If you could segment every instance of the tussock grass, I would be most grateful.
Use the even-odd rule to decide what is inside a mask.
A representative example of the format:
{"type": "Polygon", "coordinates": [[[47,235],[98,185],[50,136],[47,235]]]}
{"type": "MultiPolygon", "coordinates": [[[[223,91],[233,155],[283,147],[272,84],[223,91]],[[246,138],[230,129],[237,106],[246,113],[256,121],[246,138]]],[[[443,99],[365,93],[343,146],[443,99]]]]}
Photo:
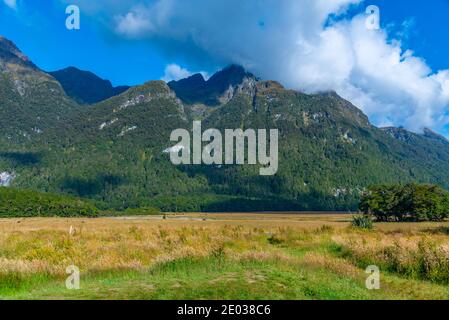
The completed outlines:
{"type": "Polygon", "coordinates": [[[347,235],[337,237],[333,239],[341,246],[342,255],[360,266],[376,264],[384,270],[415,279],[421,279],[443,284],[449,284],[449,242],[447,236],[430,235],[426,234],[413,235],[396,233],[393,235],[387,235],[380,233],[375,234],[364,234],[357,237],[351,237],[347,235]]]}
{"type": "Polygon", "coordinates": [[[140,217],[128,220],[122,219],[40,219],[0,220],[0,298],[67,299],[287,299],[439,299],[449,296],[449,249],[446,224],[400,224],[394,225],[376,224],[374,230],[359,230],[350,227],[350,216],[322,215],[309,217],[300,215],[264,215],[258,220],[256,216],[217,215],[204,221],[196,219],[196,215],[182,216],[182,221],[173,216],[162,219],[140,217]],[[365,288],[365,268],[373,263],[381,268],[383,289],[379,291],[370,291],[365,288]],[[82,289],[77,292],[65,289],[66,269],[69,264],[78,266],[82,273],[82,289]]]}

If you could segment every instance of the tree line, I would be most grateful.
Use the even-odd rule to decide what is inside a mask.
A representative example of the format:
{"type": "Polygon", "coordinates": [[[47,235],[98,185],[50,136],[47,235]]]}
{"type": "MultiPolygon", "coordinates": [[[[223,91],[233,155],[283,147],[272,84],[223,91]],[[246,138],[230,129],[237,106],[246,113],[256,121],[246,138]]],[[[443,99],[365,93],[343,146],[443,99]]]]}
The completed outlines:
{"type": "Polygon", "coordinates": [[[377,185],[369,187],[362,195],[359,208],[363,213],[374,216],[377,220],[382,222],[395,221],[412,221],[416,222],[423,221],[442,221],[449,217],[449,192],[439,186],[433,185],[411,183],[403,185],[377,185]]]}
{"type": "Polygon", "coordinates": [[[99,211],[94,205],[87,201],[79,199],[74,197],[64,196],[48,193],[44,193],[31,190],[20,190],[9,188],[0,187],[0,217],[4,218],[15,217],[95,217],[99,215],[99,211]]]}

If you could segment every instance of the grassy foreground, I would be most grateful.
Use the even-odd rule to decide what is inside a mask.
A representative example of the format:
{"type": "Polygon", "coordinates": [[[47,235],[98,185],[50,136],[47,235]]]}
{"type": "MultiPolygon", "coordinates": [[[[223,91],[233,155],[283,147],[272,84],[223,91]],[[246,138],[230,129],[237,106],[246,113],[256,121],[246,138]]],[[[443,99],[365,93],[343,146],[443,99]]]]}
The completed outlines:
{"type": "Polygon", "coordinates": [[[395,224],[376,224],[374,231],[360,231],[350,227],[350,216],[330,214],[226,214],[208,215],[191,214],[166,217],[149,217],[97,219],[0,219],[0,298],[5,299],[449,299],[449,223],[395,224]],[[81,290],[68,290],[65,285],[66,267],[74,264],[81,269],[81,290]],[[366,290],[366,267],[374,264],[381,268],[381,290],[366,290]]]}

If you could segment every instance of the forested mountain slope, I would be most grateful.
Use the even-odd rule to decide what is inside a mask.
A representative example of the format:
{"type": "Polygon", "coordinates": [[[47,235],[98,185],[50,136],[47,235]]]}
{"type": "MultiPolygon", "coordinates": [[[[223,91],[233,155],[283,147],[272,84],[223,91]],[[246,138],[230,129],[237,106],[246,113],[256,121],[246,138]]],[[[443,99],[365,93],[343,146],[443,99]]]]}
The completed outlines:
{"type": "Polygon", "coordinates": [[[71,112],[77,109],[77,104],[67,97],[59,82],[39,69],[9,40],[0,36],[0,125],[1,131],[0,140],[4,143],[23,143],[64,121],[71,112]]]}
{"type": "MultiPolygon", "coordinates": [[[[23,77],[38,75],[54,86],[46,88],[28,81],[29,90],[38,90],[42,96],[38,101],[56,100],[48,111],[46,129],[20,143],[3,145],[0,155],[0,171],[15,172],[13,186],[74,195],[96,200],[100,207],[122,209],[129,207],[154,205],[166,210],[202,210],[206,211],[227,210],[346,210],[355,208],[361,191],[367,186],[375,183],[418,182],[433,182],[449,189],[449,144],[446,139],[427,130],[422,135],[395,128],[379,129],[370,124],[367,117],[357,108],[334,93],[309,95],[286,89],[276,82],[260,80],[238,67],[230,66],[211,78],[213,86],[200,84],[201,92],[207,91],[207,95],[195,91],[195,85],[178,87],[159,81],[151,81],[93,105],[80,107],[67,98],[56,81],[37,70],[34,65],[22,66],[23,77]],[[177,128],[191,129],[193,120],[202,120],[203,129],[279,129],[279,172],[274,176],[259,176],[259,166],[173,166],[164,150],[176,144],[170,141],[170,133],[177,128]],[[50,121],[58,118],[62,101],[66,102],[65,108],[77,110],[63,115],[69,118],[63,121],[50,121]],[[185,94],[187,87],[193,92],[185,94]]],[[[14,102],[14,98],[8,100],[1,92],[2,114],[13,119],[16,108],[23,108],[35,112],[32,104],[14,102]]],[[[5,136],[12,130],[23,130],[20,123],[2,127],[0,135],[5,136]]],[[[2,77],[9,77],[8,72],[2,71],[2,77]]]]}

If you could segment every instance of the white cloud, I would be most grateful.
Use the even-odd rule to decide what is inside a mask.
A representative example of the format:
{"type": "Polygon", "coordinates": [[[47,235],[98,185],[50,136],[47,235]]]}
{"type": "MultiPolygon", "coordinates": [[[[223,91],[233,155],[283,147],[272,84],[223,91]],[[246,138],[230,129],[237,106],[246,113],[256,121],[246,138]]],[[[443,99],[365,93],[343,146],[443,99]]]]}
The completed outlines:
{"type": "Polygon", "coordinates": [[[186,69],[183,68],[176,64],[170,64],[166,66],[165,71],[164,77],[161,79],[167,82],[173,81],[174,80],[176,81],[181,79],[186,78],[192,75],[192,73],[186,69]]]}
{"type": "Polygon", "coordinates": [[[149,33],[154,31],[154,26],[150,19],[147,18],[145,14],[147,10],[145,7],[139,6],[134,9],[123,16],[116,17],[117,26],[116,28],[116,32],[131,38],[142,36],[145,31],[149,33]]]}
{"type": "MultiPolygon", "coordinates": [[[[164,82],[169,82],[174,80],[176,81],[192,76],[194,73],[176,64],[168,64],[165,69],[165,73],[162,79],[160,79],[166,81],[164,82]]],[[[194,72],[202,74],[205,79],[208,79],[209,75],[205,72],[201,71],[202,72],[194,72]]]]}
{"type": "Polygon", "coordinates": [[[152,27],[150,22],[134,12],[130,12],[125,16],[120,19],[117,26],[117,32],[132,37],[138,36],[142,31],[142,30],[151,29],[152,27]]]}
{"type": "MultiPolygon", "coordinates": [[[[116,32],[126,37],[156,40],[155,45],[163,46],[164,50],[178,52],[181,48],[183,56],[188,56],[193,45],[223,63],[239,63],[262,78],[278,80],[289,87],[310,93],[329,90],[333,90],[365,111],[375,124],[402,126],[417,131],[427,126],[443,133],[448,122],[449,90],[449,69],[433,72],[422,58],[416,56],[398,40],[391,40],[386,30],[367,30],[365,23],[365,5],[360,5],[360,15],[350,18],[344,15],[350,5],[363,3],[363,0],[247,0],[243,3],[239,0],[150,0],[131,1],[126,11],[122,4],[110,9],[116,20],[116,32]]],[[[190,72],[181,68],[172,68],[165,76],[173,78],[190,72]]],[[[413,23],[404,22],[405,35],[413,31],[413,23]]],[[[201,57],[192,53],[195,63],[201,62],[201,57]]]]}
{"type": "MultiPolygon", "coordinates": [[[[449,104],[449,98],[447,94],[448,72],[444,70],[434,75],[424,60],[414,56],[412,51],[403,51],[399,41],[388,42],[386,32],[382,31],[367,32],[363,27],[364,17],[356,17],[350,22],[340,24],[331,28],[352,44],[346,48],[352,52],[352,67],[337,74],[333,79],[337,78],[338,80],[333,89],[346,98],[362,108],[377,124],[384,124],[403,125],[409,129],[419,131],[425,127],[443,131],[449,120],[446,114],[449,104]]],[[[347,58],[349,54],[339,52],[335,49],[335,57],[336,61],[347,58]]]]}
{"type": "Polygon", "coordinates": [[[158,1],[154,4],[148,7],[141,4],[135,6],[125,15],[118,15],[115,17],[117,25],[116,30],[117,33],[133,38],[157,33],[159,27],[160,27],[167,23],[171,8],[171,0],[164,0],[162,1],[158,1]]]}
{"type": "Polygon", "coordinates": [[[4,3],[9,7],[13,9],[16,9],[17,7],[17,1],[15,0],[3,0],[4,3]]]}

